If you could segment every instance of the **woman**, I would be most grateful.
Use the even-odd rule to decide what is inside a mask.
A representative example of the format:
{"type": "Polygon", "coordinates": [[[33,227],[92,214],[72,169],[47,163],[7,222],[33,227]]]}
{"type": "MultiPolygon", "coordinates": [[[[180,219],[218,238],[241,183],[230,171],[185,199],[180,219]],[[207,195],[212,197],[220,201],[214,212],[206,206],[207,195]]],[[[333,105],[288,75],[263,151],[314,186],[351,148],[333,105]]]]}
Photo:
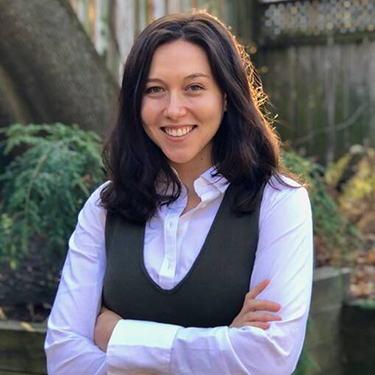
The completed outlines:
{"type": "Polygon", "coordinates": [[[252,68],[243,50],[223,24],[206,13],[199,12],[192,15],[173,15],[159,19],[145,29],[135,43],[126,62],[122,86],[118,123],[106,148],[104,158],[111,180],[93,193],[79,215],[77,227],[69,242],[70,247],[56,299],[49,320],[45,347],[49,374],[93,375],[97,374],[288,375],[293,372],[302,348],[311,294],[312,274],[312,239],[311,212],[306,190],[293,180],[283,175],[279,160],[279,141],[260,109],[263,92],[254,86],[252,68]]]}

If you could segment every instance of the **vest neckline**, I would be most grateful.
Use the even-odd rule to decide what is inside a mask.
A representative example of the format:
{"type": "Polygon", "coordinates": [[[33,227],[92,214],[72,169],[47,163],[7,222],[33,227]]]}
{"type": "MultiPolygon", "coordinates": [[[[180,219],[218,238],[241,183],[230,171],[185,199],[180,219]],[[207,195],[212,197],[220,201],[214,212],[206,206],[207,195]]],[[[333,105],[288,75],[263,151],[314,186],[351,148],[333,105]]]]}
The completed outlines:
{"type": "Polygon", "coordinates": [[[145,277],[148,281],[152,285],[154,289],[163,294],[170,295],[175,293],[191,278],[201,259],[205,254],[207,252],[208,244],[212,236],[213,230],[217,223],[220,219],[225,206],[229,204],[228,199],[230,193],[229,192],[232,185],[229,185],[228,189],[225,191],[224,196],[217,213],[214,219],[204,242],[202,248],[194,262],[189,270],[182,280],[178,283],[171,289],[165,289],[159,286],[152,278],[149,274],[145,266],[144,255],[144,233],[143,231],[142,241],[140,241],[139,252],[139,259],[141,268],[143,273],[145,277]]]}

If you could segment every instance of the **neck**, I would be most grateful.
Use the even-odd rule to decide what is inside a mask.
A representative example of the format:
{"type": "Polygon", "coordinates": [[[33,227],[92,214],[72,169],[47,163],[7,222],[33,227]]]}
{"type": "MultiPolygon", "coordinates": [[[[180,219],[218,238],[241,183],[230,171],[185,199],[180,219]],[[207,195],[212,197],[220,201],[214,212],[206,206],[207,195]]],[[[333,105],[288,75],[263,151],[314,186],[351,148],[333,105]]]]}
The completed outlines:
{"type": "Polygon", "coordinates": [[[193,166],[185,164],[180,164],[172,163],[171,165],[178,173],[180,179],[187,189],[189,195],[195,194],[194,185],[194,181],[202,174],[212,166],[212,163],[205,163],[198,166],[193,166]]]}

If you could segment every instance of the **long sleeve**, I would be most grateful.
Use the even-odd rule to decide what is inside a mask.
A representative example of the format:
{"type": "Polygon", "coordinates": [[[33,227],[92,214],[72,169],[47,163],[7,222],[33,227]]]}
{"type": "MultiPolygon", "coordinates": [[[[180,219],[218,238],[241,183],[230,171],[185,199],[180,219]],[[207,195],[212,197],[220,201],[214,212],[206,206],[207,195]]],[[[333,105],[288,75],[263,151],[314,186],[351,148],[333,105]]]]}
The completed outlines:
{"type": "Polygon", "coordinates": [[[276,190],[267,186],[261,208],[259,243],[250,288],[264,279],[269,278],[271,283],[258,298],[271,300],[280,303],[283,322],[271,322],[271,327],[265,331],[252,327],[236,328],[220,327],[203,329],[199,328],[184,328],[173,325],[122,319],[116,326],[109,343],[107,353],[100,350],[93,342],[95,323],[101,304],[101,297],[106,260],[104,242],[105,210],[97,205],[100,188],[91,196],[80,213],[77,226],[69,242],[69,249],[56,299],[49,319],[45,347],[49,375],[129,375],[133,374],[208,375],[216,374],[287,375],[292,372],[297,362],[303,342],[310,300],[312,277],[312,242],[311,211],[306,191],[302,188],[276,190]]]}
{"type": "Polygon", "coordinates": [[[69,251],[63,269],[60,283],[52,311],[48,320],[48,326],[45,344],[45,349],[47,360],[48,375],[106,375],[106,354],[95,345],[93,341],[96,318],[101,306],[101,297],[105,265],[104,236],[105,210],[96,205],[99,194],[99,188],[91,196],[79,214],[77,226],[69,241],[69,251]]]}
{"type": "Polygon", "coordinates": [[[110,340],[107,353],[107,370],[109,375],[151,374],[176,375],[210,375],[214,374],[227,375],[289,375],[294,371],[303,345],[311,295],[313,262],[311,209],[306,190],[302,188],[293,189],[281,187],[279,191],[268,186],[265,191],[261,208],[259,243],[250,288],[266,278],[271,280],[270,285],[257,297],[280,303],[281,307],[279,314],[283,320],[279,322],[272,322],[269,330],[262,330],[254,327],[232,328],[225,327],[207,328],[185,328],[164,324],[126,320],[121,320],[117,325],[110,340]]]}

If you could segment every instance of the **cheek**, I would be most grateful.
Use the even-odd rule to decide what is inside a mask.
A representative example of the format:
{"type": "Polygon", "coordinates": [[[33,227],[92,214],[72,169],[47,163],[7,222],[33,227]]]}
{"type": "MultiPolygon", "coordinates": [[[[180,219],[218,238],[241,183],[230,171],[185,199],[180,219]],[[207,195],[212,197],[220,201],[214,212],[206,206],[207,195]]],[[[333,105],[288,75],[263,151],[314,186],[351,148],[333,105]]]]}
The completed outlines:
{"type": "Polygon", "coordinates": [[[147,134],[149,138],[153,139],[152,126],[150,126],[152,123],[152,117],[148,108],[143,105],[142,104],[141,113],[141,117],[143,125],[144,130],[146,134],[147,134]]]}
{"type": "Polygon", "coordinates": [[[199,116],[201,121],[208,124],[213,127],[219,127],[222,120],[223,115],[224,111],[222,106],[212,102],[213,101],[209,101],[206,103],[202,103],[202,106],[200,111],[199,112],[199,116]]]}
{"type": "Polygon", "coordinates": [[[157,122],[161,112],[160,104],[155,101],[149,100],[146,97],[142,103],[141,114],[142,121],[150,127],[157,125],[157,122]]]}
{"type": "Polygon", "coordinates": [[[223,99],[221,95],[211,95],[213,96],[208,96],[200,99],[197,105],[199,105],[199,110],[201,114],[208,117],[212,117],[214,114],[214,117],[221,117],[221,116],[224,111],[224,103],[223,99]]]}

